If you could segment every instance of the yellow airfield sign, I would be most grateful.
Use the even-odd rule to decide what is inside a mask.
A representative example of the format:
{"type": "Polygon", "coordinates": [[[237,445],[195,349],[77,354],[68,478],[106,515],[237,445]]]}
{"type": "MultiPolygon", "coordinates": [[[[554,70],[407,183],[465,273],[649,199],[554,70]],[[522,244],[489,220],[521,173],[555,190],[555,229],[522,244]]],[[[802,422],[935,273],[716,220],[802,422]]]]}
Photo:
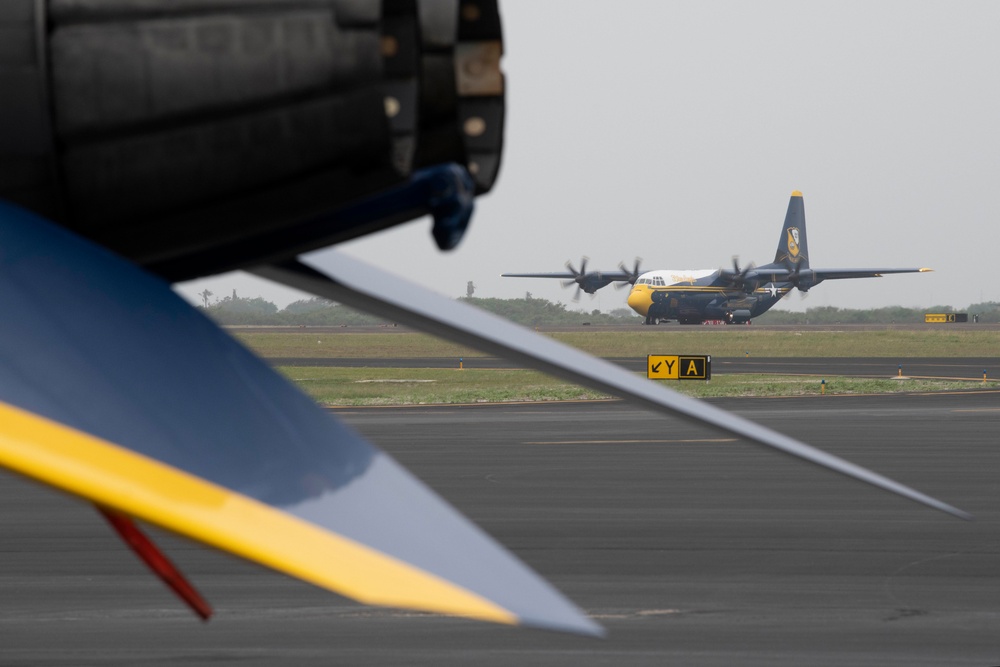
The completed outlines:
{"type": "Polygon", "coordinates": [[[647,355],[647,378],[652,379],[697,380],[709,380],[711,375],[711,355],[647,355]]]}

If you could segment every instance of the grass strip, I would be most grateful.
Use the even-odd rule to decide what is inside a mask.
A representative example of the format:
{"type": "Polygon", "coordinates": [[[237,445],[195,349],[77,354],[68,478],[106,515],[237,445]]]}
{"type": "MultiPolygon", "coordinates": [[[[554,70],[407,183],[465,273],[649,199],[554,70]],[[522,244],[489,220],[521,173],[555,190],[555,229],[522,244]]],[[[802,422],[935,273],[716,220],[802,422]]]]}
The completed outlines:
{"type": "MultiPolygon", "coordinates": [[[[717,357],[936,357],[989,357],[997,354],[998,341],[996,332],[971,328],[858,331],[775,331],[741,327],[681,327],[662,326],[612,332],[552,333],[546,335],[600,357],[644,357],[649,354],[707,354],[717,357]]],[[[413,358],[434,357],[475,358],[483,353],[419,333],[301,333],[297,332],[250,333],[232,332],[239,340],[265,358],[284,357],[313,358],[333,357],[352,358],[413,358]]]]}
{"type": "Polygon", "coordinates": [[[302,367],[286,367],[277,369],[318,402],[325,405],[390,405],[575,400],[605,398],[603,394],[552,378],[536,371],[525,370],[392,369],[376,368],[302,367]]]}
{"type": "MultiPolygon", "coordinates": [[[[278,369],[319,403],[333,406],[438,404],[601,399],[610,396],[558,380],[531,370],[342,368],[336,367],[287,367],[278,369]]],[[[696,397],[787,396],[819,395],[822,391],[820,377],[733,374],[716,376],[709,382],[660,381],[670,388],[696,397]]],[[[827,377],[825,392],[829,395],[945,391],[994,389],[994,384],[940,380],[827,377]]]]}

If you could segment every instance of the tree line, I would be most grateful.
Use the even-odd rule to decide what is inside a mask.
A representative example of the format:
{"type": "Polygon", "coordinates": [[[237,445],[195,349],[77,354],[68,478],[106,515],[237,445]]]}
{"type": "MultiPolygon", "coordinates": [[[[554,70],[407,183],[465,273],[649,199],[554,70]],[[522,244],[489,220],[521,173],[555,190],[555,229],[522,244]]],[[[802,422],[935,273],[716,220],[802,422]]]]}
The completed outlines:
{"type": "Polygon", "coordinates": [[[968,314],[971,323],[976,315],[980,322],[1000,322],[1000,302],[985,302],[971,305],[964,309],[938,305],[924,308],[910,308],[895,306],[867,309],[849,309],[826,306],[809,308],[804,312],[781,311],[772,309],[753,321],[765,324],[863,324],[923,323],[925,313],[954,313],[959,312],[968,314]]]}
{"type": "MultiPolygon", "coordinates": [[[[388,324],[385,319],[364,313],[321,298],[299,300],[282,309],[260,297],[250,298],[238,297],[234,294],[212,303],[205,302],[199,309],[219,324],[228,325],[289,326],[375,326],[388,324]]],[[[803,312],[771,310],[753,321],[762,324],[879,324],[924,322],[924,313],[969,313],[970,323],[976,314],[981,322],[1000,322],[1000,302],[971,304],[967,309],[957,310],[950,306],[933,306],[929,308],[908,308],[897,306],[868,309],[849,309],[826,306],[810,308],[803,312]]],[[[528,327],[590,324],[595,325],[639,325],[643,319],[628,308],[619,308],[609,312],[569,310],[565,304],[532,297],[516,299],[478,298],[469,296],[458,299],[528,327]]]]}

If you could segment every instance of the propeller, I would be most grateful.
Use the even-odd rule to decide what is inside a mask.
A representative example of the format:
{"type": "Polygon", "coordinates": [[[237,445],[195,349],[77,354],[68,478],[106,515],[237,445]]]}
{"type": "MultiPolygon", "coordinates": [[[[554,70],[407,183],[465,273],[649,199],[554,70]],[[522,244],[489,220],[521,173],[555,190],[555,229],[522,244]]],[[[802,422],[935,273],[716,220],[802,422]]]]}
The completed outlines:
{"type": "Polygon", "coordinates": [[[628,274],[628,278],[624,280],[615,283],[615,288],[620,289],[628,285],[634,285],[641,274],[640,264],[642,260],[638,257],[636,257],[631,271],[627,268],[623,261],[619,263],[619,268],[623,273],[628,274]]]}
{"type": "Polygon", "coordinates": [[[801,276],[801,264],[796,263],[794,264],[790,264],[789,269],[788,281],[792,283],[800,292],[800,296],[804,298],[812,285],[811,282],[812,274],[805,276],[801,276]],[[807,284],[803,285],[804,280],[807,284]]]}
{"type": "Polygon", "coordinates": [[[731,271],[724,269],[719,270],[723,276],[729,280],[735,287],[742,288],[746,288],[746,278],[750,271],[754,270],[757,266],[752,262],[741,269],[739,265],[739,258],[735,254],[732,259],[733,263],[733,270],[731,271]]]}
{"type": "Polygon", "coordinates": [[[567,269],[574,277],[570,279],[562,281],[563,287],[569,287],[576,284],[576,291],[572,297],[574,302],[579,301],[581,292],[585,291],[593,296],[593,291],[587,290],[585,285],[587,277],[586,267],[589,258],[584,255],[581,259],[579,271],[575,269],[570,260],[565,263],[567,269]]]}

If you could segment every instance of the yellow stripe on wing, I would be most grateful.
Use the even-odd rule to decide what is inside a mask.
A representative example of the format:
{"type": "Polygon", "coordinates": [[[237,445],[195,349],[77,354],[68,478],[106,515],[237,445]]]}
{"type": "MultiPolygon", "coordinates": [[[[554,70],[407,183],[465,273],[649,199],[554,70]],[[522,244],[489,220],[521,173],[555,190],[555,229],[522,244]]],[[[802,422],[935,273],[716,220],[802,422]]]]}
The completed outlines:
{"type": "Polygon", "coordinates": [[[518,623],[515,615],[476,594],[352,540],[337,535],[257,501],[150,458],[24,410],[0,402],[0,465],[93,502],[115,509],[365,603],[419,609],[511,624],[518,623]]]}
{"type": "Polygon", "coordinates": [[[689,292],[716,292],[737,291],[733,288],[722,286],[695,286],[675,284],[661,287],[658,286],[651,289],[655,292],[678,292],[682,291],[689,292]]]}

